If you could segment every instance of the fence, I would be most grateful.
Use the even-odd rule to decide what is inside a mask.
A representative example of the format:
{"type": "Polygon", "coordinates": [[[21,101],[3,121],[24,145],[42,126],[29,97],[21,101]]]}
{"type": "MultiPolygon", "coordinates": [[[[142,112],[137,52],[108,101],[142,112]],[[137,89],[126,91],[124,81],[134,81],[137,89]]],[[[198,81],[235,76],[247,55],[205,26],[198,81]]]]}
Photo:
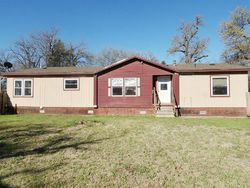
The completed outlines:
{"type": "Polygon", "coordinates": [[[15,114],[16,112],[16,108],[12,106],[12,104],[7,93],[8,92],[3,91],[5,92],[0,92],[0,114],[15,114]]]}

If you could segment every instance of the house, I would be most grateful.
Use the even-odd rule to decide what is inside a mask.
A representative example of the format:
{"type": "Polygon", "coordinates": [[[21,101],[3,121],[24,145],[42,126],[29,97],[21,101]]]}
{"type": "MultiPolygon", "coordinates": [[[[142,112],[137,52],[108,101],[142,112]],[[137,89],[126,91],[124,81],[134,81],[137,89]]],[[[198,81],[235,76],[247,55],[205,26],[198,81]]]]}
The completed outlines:
{"type": "Polygon", "coordinates": [[[226,116],[235,115],[246,116],[247,110],[248,74],[249,68],[238,65],[220,64],[175,65],[167,66],[144,59],[140,57],[133,57],[117,62],[107,67],[95,67],[81,68],[69,67],[37,69],[30,69],[2,74],[7,78],[7,92],[13,105],[16,105],[18,112],[57,113],[103,114],[155,114],[159,116],[188,115],[219,115],[226,116]]]}

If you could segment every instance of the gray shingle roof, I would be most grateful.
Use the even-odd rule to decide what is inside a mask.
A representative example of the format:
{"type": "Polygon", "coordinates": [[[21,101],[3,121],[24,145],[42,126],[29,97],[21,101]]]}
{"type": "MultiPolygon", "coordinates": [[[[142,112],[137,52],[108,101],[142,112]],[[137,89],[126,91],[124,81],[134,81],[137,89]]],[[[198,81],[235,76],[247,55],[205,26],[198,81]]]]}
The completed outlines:
{"type": "Polygon", "coordinates": [[[7,76],[47,76],[54,75],[52,76],[61,75],[92,75],[94,74],[103,68],[104,67],[80,67],[82,68],[74,67],[49,67],[45,68],[36,68],[28,69],[18,70],[14,72],[7,72],[2,74],[2,75],[7,76]]]}
{"type": "Polygon", "coordinates": [[[182,64],[178,64],[174,66],[175,65],[169,65],[169,67],[177,71],[182,72],[196,72],[205,71],[203,72],[209,71],[213,72],[214,71],[233,71],[237,70],[248,71],[250,70],[250,68],[245,66],[233,64],[219,63],[217,64],[182,64]]]}

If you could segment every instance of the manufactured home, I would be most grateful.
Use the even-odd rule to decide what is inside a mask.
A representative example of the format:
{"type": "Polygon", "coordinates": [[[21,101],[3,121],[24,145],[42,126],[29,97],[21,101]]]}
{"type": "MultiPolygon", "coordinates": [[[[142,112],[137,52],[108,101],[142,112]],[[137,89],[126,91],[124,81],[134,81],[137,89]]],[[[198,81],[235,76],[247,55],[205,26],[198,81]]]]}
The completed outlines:
{"type": "Polygon", "coordinates": [[[54,67],[20,70],[13,72],[4,73],[3,76],[7,77],[7,92],[13,106],[16,106],[19,113],[35,112],[40,113],[69,113],[117,115],[115,114],[134,115],[154,114],[161,116],[197,115],[244,116],[247,114],[248,76],[249,68],[240,65],[220,64],[173,65],[164,65],[144,59],[140,57],[133,57],[114,63],[107,67],[86,67],[82,68],[70,67],[54,67]]]}

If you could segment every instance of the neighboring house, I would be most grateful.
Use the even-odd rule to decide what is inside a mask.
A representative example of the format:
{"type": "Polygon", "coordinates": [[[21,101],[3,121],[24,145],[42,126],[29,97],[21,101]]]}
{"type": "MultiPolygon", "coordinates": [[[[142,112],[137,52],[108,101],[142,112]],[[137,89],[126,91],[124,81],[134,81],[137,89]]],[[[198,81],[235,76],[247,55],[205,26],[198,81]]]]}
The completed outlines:
{"type": "Polygon", "coordinates": [[[168,66],[149,61],[139,57],[132,57],[113,64],[104,68],[76,68],[70,67],[58,68],[32,69],[6,73],[3,75],[7,77],[7,90],[12,104],[17,106],[18,112],[63,113],[102,114],[156,114],[159,116],[173,116],[173,112],[178,115],[246,115],[247,111],[248,74],[249,68],[237,65],[221,64],[177,65],[168,66]]]}

